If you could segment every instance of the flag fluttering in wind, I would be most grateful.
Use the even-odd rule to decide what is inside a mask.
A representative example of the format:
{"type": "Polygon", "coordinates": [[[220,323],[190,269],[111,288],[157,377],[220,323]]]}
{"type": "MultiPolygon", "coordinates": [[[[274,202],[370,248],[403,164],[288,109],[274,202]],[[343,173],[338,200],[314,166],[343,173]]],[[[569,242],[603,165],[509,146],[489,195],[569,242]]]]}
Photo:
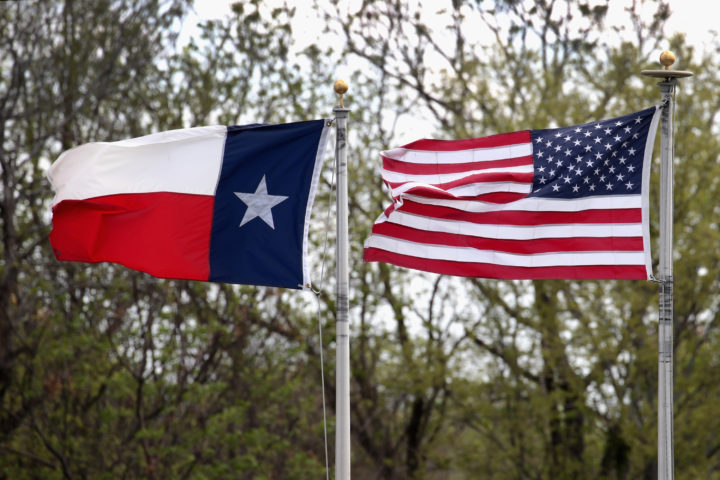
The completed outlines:
{"type": "Polygon", "coordinates": [[[180,129],[117,142],[89,143],[64,152],[49,169],[48,177],[56,193],[53,203],[53,228],[49,237],[56,256],[60,260],[90,262],[115,262],[159,277],[298,288],[309,287],[306,259],[308,225],[321,165],[328,128],[324,119],[277,125],[215,126],[180,129]]]}
{"type": "Polygon", "coordinates": [[[650,162],[660,109],[654,107],[621,117],[569,127],[524,131],[464,140],[420,140],[382,154],[383,163],[382,178],[390,190],[393,202],[377,220],[365,244],[364,261],[381,261],[409,268],[450,275],[507,279],[648,279],[651,275],[648,200],[650,162]]]}

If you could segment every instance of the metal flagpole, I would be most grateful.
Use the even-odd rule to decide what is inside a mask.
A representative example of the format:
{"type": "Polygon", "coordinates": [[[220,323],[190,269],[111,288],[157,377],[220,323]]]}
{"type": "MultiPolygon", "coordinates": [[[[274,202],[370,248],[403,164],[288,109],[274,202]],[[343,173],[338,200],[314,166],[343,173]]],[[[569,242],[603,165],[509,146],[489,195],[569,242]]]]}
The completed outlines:
{"type": "Polygon", "coordinates": [[[339,105],[333,109],[336,120],[336,165],[337,245],[337,280],[336,307],[337,311],[336,336],[336,480],[350,480],[350,366],[349,343],[349,282],[348,259],[348,187],[346,149],[347,120],[349,111],[343,104],[343,95],[348,89],[347,83],[339,79],[334,85],[334,91],[340,95],[339,105]]]}
{"type": "Polygon", "coordinates": [[[658,83],[662,94],[663,104],[661,115],[661,157],[660,180],[660,223],[659,234],[660,246],[658,274],[659,292],[658,366],[658,480],[674,480],[673,403],[673,226],[673,135],[674,97],[675,88],[678,78],[692,76],[692,72],[673,70],[669,67],[674,63],[675,57],[671,52],[665,51],[660,55],[660,63],[665,66],[665,70],[642,70],[642,75],[665,79],[658,83]]]}

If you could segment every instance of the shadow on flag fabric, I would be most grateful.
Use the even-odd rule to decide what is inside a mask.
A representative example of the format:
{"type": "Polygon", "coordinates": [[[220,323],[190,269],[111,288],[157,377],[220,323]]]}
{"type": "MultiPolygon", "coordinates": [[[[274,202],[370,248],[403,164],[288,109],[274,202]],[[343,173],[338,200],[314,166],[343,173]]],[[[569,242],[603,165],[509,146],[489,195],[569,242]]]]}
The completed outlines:
{"type": "Polygon", "coordinates": [[[174,130],[122,141],[85,144],[62,153],[46,173],[55,191],[50,241],[58,260],[89,262],[114,262],[158,277],[308,289],[310,282],[306,263],[308,225],[321,167],[328,129],[325,119],[277,125],[213,126],[174,130]]]}
{"type": "Polygon", "coordinates": [[[570,127],[523,131],[465,140],[420,140],[393,150],[382,152],[382,177],[394,201],[377,220],[365,245],[364,260],[385,262],[409,268],[450,275],[506,279],[648,279],[652,276],[650,255],[648,198],[650,165],[660,106],[620,117],[570,127]]]}

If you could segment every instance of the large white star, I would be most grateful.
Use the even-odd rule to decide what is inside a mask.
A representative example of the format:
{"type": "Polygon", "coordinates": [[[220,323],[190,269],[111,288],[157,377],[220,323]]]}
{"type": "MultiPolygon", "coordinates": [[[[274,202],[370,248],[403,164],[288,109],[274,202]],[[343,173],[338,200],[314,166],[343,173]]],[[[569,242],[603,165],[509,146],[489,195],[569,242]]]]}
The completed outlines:
{"type": "Polygon", "coordinates": [[[272,195],[268,195],[265,176],[263,176],[258,185],[254,193],[248,193],[234,192],[239,199],[247,205],[247,209],[239,226],[240,227],[257,217],[259,217],[274,230],[274,223],[271,209],[288,198],[288,196],[272,195]]]}

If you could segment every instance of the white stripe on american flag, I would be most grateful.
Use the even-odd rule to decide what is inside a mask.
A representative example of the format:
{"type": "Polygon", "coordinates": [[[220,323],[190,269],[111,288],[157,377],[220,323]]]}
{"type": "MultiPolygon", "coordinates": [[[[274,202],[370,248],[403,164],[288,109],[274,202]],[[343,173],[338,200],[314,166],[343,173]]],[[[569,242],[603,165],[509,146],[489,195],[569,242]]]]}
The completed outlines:
{"type": "Polygon", "coordinates": [[[511,210],[572,212],[596,209],[611,209],[640,208],[643,202],[640,195],[595,196],[575,199],[526,198],[507,204],[498,204],[487,202],[459,199],[439,199],[409,194],[402,197],[419,203],[449,207],[470,212],[485,212],[511,210]]]}
{"type": "Polygon", "coordinates": [[[500,173],[514,172],[517,173],[533,173],[533,164],[515,166],[503,168],[494,168],[453,173],[423,175],[409,174],[391,171],[383,169],[381,173],[383,178],[386,182],[396,183],[405,182],[412,182],[436,184],[445,183],[461,179],[468,176],[477,174],[500,173]]]}
{"type": "Polygon", "coordinates": [[[385,221],[420,230],[440,232],[496,239],[529,240],[541,238],[603,237],[641,237],[643,233],[642,228],[642,223],[618,224],[578,224],[569,229],[567,225],[557,225],[527,226],[480,224],[454,220],[445,220],[406,213],[401,211],[393,211],[385,221]]]}
{"type": "Polygon", "coordinates": [[[407,255],[409,251],[415,257],[457,262],[489,263],[507,266],[531,267],[605,265],[644,265],[644,255],[643,251],[633,252],[621,252],[613,251],[591,252],[547,253],[528,255],[522,255],[464,247],[425,244],[392,238],[381,235],[374,234],[366,241],[365,248],[374,248],[400,254],[407,255]]]}
{"type": "Polygon", "coordinates": [[[489,182],[469,184],[449,189],[445,189],[424,183],[414,182],[408,182],[396,188],[392,189],[392,196],[397,197],[407,192],[419,189],[429,189],[448,193],[459,197],[474,196],[490,193],[499,192],[513,192],[525,194],[530,193],[531,187],[531,183],[499,182],[489,182]]]}
{"type": "Polygon", "coordinates": [[[532,155],[532,144],[528,142],[519,144],[497,147],[481,148],[468,150],[452,151],[436,151],[418,150],[399,148],[387,151],[381,152],[382,156],[396,160],[410,163],[431,164],[441,164],[464,163],[499,160],[514,158],[532,155]]]}

